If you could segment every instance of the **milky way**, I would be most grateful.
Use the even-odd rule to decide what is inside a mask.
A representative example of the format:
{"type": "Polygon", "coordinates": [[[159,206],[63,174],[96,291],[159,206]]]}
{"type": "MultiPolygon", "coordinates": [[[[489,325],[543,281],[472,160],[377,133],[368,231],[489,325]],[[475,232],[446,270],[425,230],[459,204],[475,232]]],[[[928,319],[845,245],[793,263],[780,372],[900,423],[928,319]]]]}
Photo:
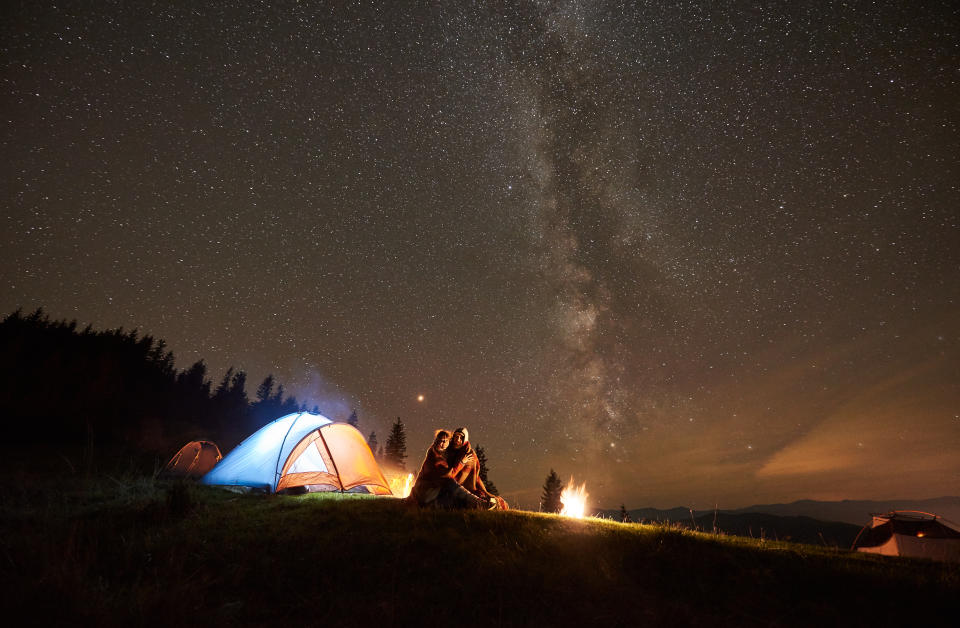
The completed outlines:
{"type": "Polygon", "coordinates": [[[355,407],[363,429],[383,436],[395,416],[407,423],[411,460],[419,457],[435,427],[465,424],[488,453],[492,477],[508,499],[533,509],[548,470],[585,481],[598,506],[728,506],[797,499],[929,497],[960,490],[960,232],[958,226],[960,20],[954,3],[659,3],[272,3],[74,4],[37,2],[6,8],[0,27],[2,71],[0,310],[35,309],[103,328],[137,328],[167,341],[181,369],[203,357],[215,381],[232,364],[256,383],[271,372],[299,399],[341,420],[355,407]]]}

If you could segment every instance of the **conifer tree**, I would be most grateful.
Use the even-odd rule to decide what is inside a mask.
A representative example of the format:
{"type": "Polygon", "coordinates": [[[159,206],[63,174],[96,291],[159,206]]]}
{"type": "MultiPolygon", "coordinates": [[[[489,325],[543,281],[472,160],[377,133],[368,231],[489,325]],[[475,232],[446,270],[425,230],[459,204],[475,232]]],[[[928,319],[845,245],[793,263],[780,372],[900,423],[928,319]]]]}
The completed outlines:
{"type": "Polygon", "coordinates": [[[349,416],[347,420],[348,424],[359,430],[359,422],[356,410],[354,409],[349,416]]]}
{"type": "Polygon", "coordinates": [[[379,443],[375,431],[371,431],[371,432],[367,439],[368,446],[375,457],[379,455],[378,449],[379,443]]]}
{"type": "Polygon", "coordinates": [[[487,458],[483,447],[478,445],[475,449],[479,466],[479,475],[488,492],[494,495],[500,495],[495,485],[488,478],[488,471],[487,458]]]}
{"type": "Polygon", "coordinates": [[[177,392],[173,401],[175,412],[184,419],[192,421],[209,429],[216,426],[216,413],[212,411],[210,400],[211,381],[206,377],[207,369],[205,362],[201,359],[194,363],[189,369],[182,371],[176,375],[176,386],[177,392]]]}
{"type": "Polygon", "coordinates": [[[264,425],[277,418],[281,414],[280,403],[275,400],[274,392],[276,381],[272,374],[269,374],[258,387],[255,394],[255,399],[250,408],[250,414],[253,421],[251,425],[251,429],[258,429],[264,425]]]}
{"type": "Polygon", "coordinates": [[[177,384],[189,394],[196,395],[205,397],[209,397],[211,382],[206,379],[207,368],[205,362],[201,359],[194,363],[190,368],[180,372],[177,376],[177,384]]]}
{"type": "Polygon", "coordinates": [[[273,375],[269,374],[258,387],[256,393],[256,399],[258,403],[263,403],[267,402],[272,398],[275,381],[273,375]]]}
{"type": "Polygon", "coordinates": [[[396,422],[393,424],[385,446],[383,457],[384,462],[389,466],[398,471],[405,471],[406,445],[406,438],[404,425],[398,416],[396,422]]]}
{"type": "Polygon", "coordinates": [[[626,523],[632,522],[630,516],[624,504],[621,504],[621,508],[620,512],[621,516],[621,522],[626,523]]]}
{"type": "Polygon", "coordinates": [[[158,339],[149,353],[149,361],[159,367],[162,373],[166,376],[173,376],[175,372],[174,363],[174,357],[172,351],[166,351],[166,342],[162,339],[158,339]]]}
{"type": "Polygon", "coordinates": [[[293,413],[299,411],[299,406],[295,397],[291,396],[286,397],[281,405],[281,410],[280,414],[283,415],[293,413]]]}
{"type": "Polygon", "coordinates": [[[225,373],[223,378],[214,393],[214,397],[218,399],[222,399],[226,396],[228,392],[235,373],[234,367],[231,365],[225,373]]]}
{"type": "Polygon", "coordinates": [[[246,373],[231,366],[225,374],[214,395],[215,406],[218,418],[219,429],[237,433],[249,431],[250,410],[249,401],[245,388],[246,380],[246,373]]]}
{"type": "Polygon", "coordinates": [[[551,469],[543,487],[543,492],[541,498],[541,511],[546,512],[559,513],[562,508],[562,504],[561,497],[564,485],[555,471],[551,469]]]}
{"type": "Polygon", "coordinates": [[[230,385],[229,394],[234,404],[239,408],[245,408],[250,403],[245,389],[246,379],[246,373],[242,370],[237,370],[234,374],[230,385]]]}

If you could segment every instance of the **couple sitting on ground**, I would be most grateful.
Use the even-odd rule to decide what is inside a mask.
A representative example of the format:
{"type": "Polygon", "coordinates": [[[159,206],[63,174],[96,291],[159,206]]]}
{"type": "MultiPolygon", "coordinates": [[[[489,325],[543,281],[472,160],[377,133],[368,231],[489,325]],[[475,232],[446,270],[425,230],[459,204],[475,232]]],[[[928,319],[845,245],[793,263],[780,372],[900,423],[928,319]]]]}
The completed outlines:
{"type": "Polygon", "coordinates": [[[480,476],[479,460],[468,440],[468,430],[460,426],[452,434],[446,430],[437,430],[432,446],[428,450],[410,495],[410,500],[420,506],[434,506],[451,509],[507,509],[508,505],[503,499],[490,493],[486,488],[480,476]]]}

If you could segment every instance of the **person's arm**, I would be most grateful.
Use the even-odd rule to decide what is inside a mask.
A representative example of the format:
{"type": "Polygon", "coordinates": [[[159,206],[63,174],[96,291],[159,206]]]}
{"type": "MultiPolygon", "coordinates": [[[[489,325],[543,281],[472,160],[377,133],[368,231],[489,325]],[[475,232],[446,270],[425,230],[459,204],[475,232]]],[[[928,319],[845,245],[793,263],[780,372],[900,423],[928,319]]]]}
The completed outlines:
{"type": "Polygon", "coordinates": [[[462,483],[462,480],[457,477],[461,472],[466,465],[467,461],[468,455],[464,455],[454,464],[450,465],[449,475],[454,478],[457,479],[458,483],[462,483]]]}
{"type": "Polygon", "coordinates": [[[450,473],[450,468],[443,454],[439,454],[431,450],[431,454],[434,458],[433,463],[433,469],[438,477],[447,477],[450,473]]]}

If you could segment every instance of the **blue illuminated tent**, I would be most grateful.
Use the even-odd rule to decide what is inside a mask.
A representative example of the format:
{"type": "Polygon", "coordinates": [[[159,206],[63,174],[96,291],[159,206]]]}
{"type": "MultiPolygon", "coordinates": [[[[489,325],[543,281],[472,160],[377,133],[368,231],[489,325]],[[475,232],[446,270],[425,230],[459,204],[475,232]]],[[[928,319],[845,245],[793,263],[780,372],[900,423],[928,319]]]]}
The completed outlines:
{"type": "Polygon", "coordinates": [[[266,425],[242,442],[201,479],[203,484],[244,488],[269,492],[301,487],[306,490],[336,490],[345,491],[362,485],[374,494],[391,495],[390,488],[362,435],[353,427],[345,423],[334,423],[322,415],[304,412],[284,416],[266,425]]]}

